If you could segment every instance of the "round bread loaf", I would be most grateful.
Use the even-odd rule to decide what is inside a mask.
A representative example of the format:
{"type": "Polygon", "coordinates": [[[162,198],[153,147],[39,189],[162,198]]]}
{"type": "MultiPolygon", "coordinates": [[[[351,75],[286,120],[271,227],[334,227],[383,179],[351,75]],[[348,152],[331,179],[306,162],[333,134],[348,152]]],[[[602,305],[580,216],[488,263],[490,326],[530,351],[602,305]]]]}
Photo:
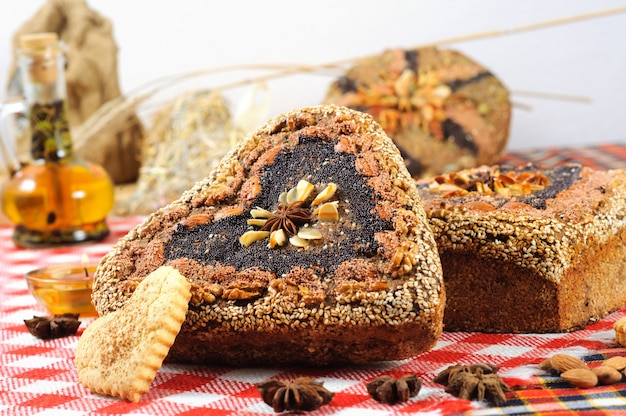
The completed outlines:
{"type": "Polygon", "coordinates": [[[337,106],[329,105],[297,110],[278,116],[238,144],[207,177],[171,204],[156,212],[121,239],[103,259],[95,274],[93,301],[101,316],[121,308],[144,277],[162,265],[171,265],[190,280],[192,294],[186,320],[169,354],[172,361],[245,365],[292,364],[321,365],[402,359],[432,348],[441,334],[445,299],[441,268],[434,240],[416,188],[396,147],[370,115],[337,106]]]}
{"type": "Polygon", "coordinates": [[[506,146],[509,131],[511,108],[508,90],[498,79],[482,66],[460,53],[455,51],[430,47],[408,50],[394,49],[377,56],[362,59],[331,85],[324,102],[342,105],[372,114],[399,148],[412,175],[416,178],[429,176],[487,164],[497,163],[506,146]]]}

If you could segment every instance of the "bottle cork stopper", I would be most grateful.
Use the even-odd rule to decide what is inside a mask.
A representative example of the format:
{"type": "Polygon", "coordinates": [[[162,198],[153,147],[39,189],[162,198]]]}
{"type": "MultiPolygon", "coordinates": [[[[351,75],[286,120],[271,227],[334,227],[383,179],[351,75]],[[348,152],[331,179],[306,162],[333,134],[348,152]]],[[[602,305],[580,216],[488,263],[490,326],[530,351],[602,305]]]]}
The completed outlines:
{"type": "Polygon", "coordinates": [[[56,45],[58,42],[58,35],[53,32],[45,32],[43,33],[38,33],[22,35],[19,39],[19,45],[21,49],[42,49],[56,45]]]}
{"type": "Polygon", "coordinates": [[[51,83],[56,82],[58,74],[57,53],[62,51],[58,41],[58,35],[53,32],[44,32],[24,35],[19,38],[19,45],[23,55],[30,57],[31,61],[28,70],[30,77],[33,82],[46,83],[51,83]]]}

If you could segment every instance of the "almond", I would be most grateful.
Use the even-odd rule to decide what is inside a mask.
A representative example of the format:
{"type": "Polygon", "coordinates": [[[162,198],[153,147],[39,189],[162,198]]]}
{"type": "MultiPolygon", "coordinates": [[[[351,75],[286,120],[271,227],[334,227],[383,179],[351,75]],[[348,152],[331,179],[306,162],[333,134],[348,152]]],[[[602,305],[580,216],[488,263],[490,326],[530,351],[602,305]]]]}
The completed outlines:
{"type": "Polygon", "coordinates": [[[484,212],[488,212],[496,210],[496,207],[486,202],[480,201],[471,201],[464,204],[465,207],[473,211],[484,212]]]}
{"type": "Polygon", "coordinates": [[[615,369],[619,371],[620,371],[626,368],[626,357],[622,356],[615,356],[605,360],[602,364],[602,366],[607,366],[615,369]]]}
{"type": "Polygon", "coordinates": [[[552,366],[551,359],[549,358],[544,360],[539,364],[539,368],[545,371],[551,372],[550,371],[554,370],[554,367],[552,366]]]}
{"type": "Polygon", "coordinates": [[[318,229],[310,227],[303,227],[298,230],[297,236],[302,239],[307,240],[315,240],[322,239],[323,235],[322,234],[318,229]]]}
{"type": "Polygon", "coordinates": [[[317,208],[314,212],[318,217],[319,222],[337,222],[339,219],[339,214],[337,206],[338,205],[338,201],[328,203],[324,203],[317,208]]]}
{"type": "Polygon", "coordinates": [[[589,369],[586,363],[579,359],[575,357],[569,355],[563,354],[556,354],[550,358],[550,363],[553,368],[560,373],[566,372],[571,369],[589,369]]]}
{"type": "Polygon", "coordinates": [[[287,236],[283,229],[279,229],[270,233],[268,247],[270,248],[274,248],[279,246],[283,246],[287,241],[287,236]]]}
{"type": "Polygon", "coordinates": [[[561,377],[576,387],[585,389],[595,387],[598,383],[598,377],[591,369],[587,368],[572,368],[562,373],[561,377]]]}
{"type": "Polygon", "coordinates": [[[267,231],[248,231],[239,237],[239,241],[243,246],[248,247],[253,243],[268,237],[271,233],[267,231]]]}
{"type": "Polygon", "coordinates": [[[614,323],[613,328],[615,332],[615,339],[617,343],[621,346],[626,346],[626,317],[623,317],[614,323]]]}
{"type": "Polygon", "coordinates": [[[613,324],[613,329],[616,330],[623,330],[626,326],[626,317],[622,317],[613,324]]]}
{"type": "Polygon", "coordinates": [[[515,201],[511,201],[509,202],[508,202],[502,206],[502,209],[509,210],[534,210],[535,208],[528,204],[515,201]]]}
{"type": "Polygon", "coordinates": [[[599,384],[606,385],[611,385],[620,382],[622,378],[622,374],[614,368],[607,366],[604,364],[591,370],[596,374],[599,384]]]}
{"type": "Polygon", "coordinates": [[[327,201],[334,196],[337,190],[337,184],[333,183],[329,183],[326,188],[323,189],[314,199],[311,204],[313,206],[327,201]]]}

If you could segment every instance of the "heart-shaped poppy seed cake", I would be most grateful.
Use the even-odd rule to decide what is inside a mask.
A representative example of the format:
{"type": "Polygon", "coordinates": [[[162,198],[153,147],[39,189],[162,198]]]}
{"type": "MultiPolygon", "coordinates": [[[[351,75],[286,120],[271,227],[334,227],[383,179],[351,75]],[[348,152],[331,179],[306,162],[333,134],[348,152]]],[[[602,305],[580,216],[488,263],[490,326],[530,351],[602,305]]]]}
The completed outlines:
{"type": "Polygon", "coordinates": [[[295,110],[274,118],[237,145],[208,176],[174,202],[156,212],[119,241],[102,261],[95,275],[93,299],[99,313],[105,315],[123,306],[139,281],[161,265],[172,265],[190,280],[192,295],[186,320],[169,354],[174,361],[246,365],[293,364],[320,365],[402,359],[432,348],[441,333],[445,299],[440,262],[434,240],[416,188],[395,145],[370,115],[338,106],[328,105],[295,110]]]}

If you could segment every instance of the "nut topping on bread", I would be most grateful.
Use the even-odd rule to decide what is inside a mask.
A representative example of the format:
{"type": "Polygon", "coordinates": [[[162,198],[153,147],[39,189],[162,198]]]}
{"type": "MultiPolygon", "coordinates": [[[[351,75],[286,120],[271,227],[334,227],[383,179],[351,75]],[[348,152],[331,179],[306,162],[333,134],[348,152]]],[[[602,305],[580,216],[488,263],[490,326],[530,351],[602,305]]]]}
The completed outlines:
{"type": "Polygon", "coordinates": [[[371,114],[398,146],[412,175],[416,177],[428,177],[443,173],[497,162],[505,148],[509,130],[511,107],[508,90],[493,74],[470,58],[456,51],[431,47],[410,50],[392,49],[378,55],[361,59],[342,76],[331,85],[325,98],[325,102],[343,105],[371,114]]]}
{"type": "Polygon", "coordinates": [[[430,189],[441,192],[443,197],[456,197],[465,195],[471,192],[489,195],[493,193],[504,197],[526,195],[536,191],[543,190],[548,184],[548,178],[539,171],[528,170],[518,172],[514,170],[510,170],[503,172],[500,167],[484,167],[470,172],[466,171],[461,173],[453,172],[448,174],[436,176],[430,184],[430,189]]]}
{"type": "Polygon", "coordinates": [[[118,242],[96,270],[93,301],[101,315],[120,309],[134,288],[125,282],[139,280],[161,265],[172,265],[190,279],[192,296],[186,321],[170,353],[170,359],[203,363],[252,364],[298,364],[319,365],[401,359],[432,348],[441,332],[445,295],[435,242],[416,188],[396,147],[371,116],[346,108],[330,105],[299,109],[274,118],[237,145],[208,176],[174,202],[155,213],[118,242]]]}

